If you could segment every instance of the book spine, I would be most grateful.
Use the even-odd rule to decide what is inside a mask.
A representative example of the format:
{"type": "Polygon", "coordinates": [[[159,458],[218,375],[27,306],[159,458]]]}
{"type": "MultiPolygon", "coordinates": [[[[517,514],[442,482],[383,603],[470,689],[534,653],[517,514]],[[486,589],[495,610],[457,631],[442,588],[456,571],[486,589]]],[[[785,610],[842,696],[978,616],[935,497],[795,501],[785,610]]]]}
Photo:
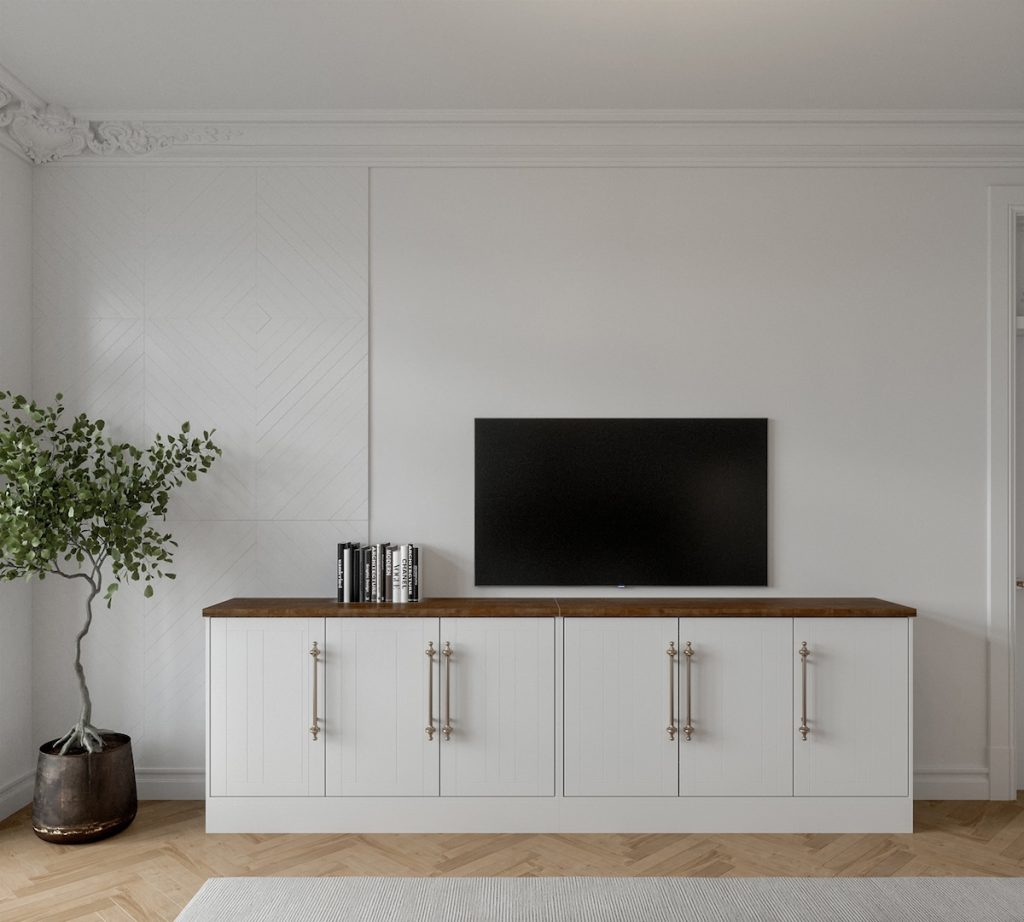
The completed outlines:
{"type": "Polygon", "coordinates": [[[420,601],[420,572],[419,547],[415,545],[410,545],[410,555],[411,559],[410,570],[410,601],[415,602],[420,601]]]}
{"type": "Polygon", "coordinates": [[[344,544],[343,555],[343,563],[344,581],[343,596],[341,601],[348,603],[353,601],[353,588],[355,581],[355,571],[353,565],[353,547],[351,543],[344,544]]]}
{"type": "Polygon", "coordinates": [[[379,590],[377,565],[380,545],[372,545],[370,549],[370,596],[369,601],[374,602],[379,601],[378,594],[379,590]]]}
{"type": "Polygon", "coordinates": [[[377,553],[375,563],[376,601],[382,603],[386,600],[385,581],[386,555],[389,544],[388,542],[383,542],[377,545],[377,553]]]}
{"type": "Polygon", "coordinates": [[[408,570],[408,545],[402,544],[400,552],[400,577],[399,581],[400,589],[400,596],[399,601],[404,603],[409,601],[408,570]]]}
{"type": "Polygon", "coordinates": [[[401,546],[395,546],[392,550],[392,587],[391,602],[401,602],[400,572],[400,564],[401,546]]]}
{"type": "Polygon", "coordinates": [[[371,572],[370,547],[366,546],[361,549],[361,559],[362,587],[359,601],[366,602],[371,600],[371,572]]]}
{"type": "Polygon", "coordinates": [[[339,604],[345,601],[344,596],[345,577],[344,566],[344,553],[345,545],[342,543],[337,543],[337,600],[339,604]]]}
{"type": "Polygon", "coordinates": [[[393,601],[393,547],[389,545],[385,549],[384,560],[383,601],[388,603],[393,601]]]}

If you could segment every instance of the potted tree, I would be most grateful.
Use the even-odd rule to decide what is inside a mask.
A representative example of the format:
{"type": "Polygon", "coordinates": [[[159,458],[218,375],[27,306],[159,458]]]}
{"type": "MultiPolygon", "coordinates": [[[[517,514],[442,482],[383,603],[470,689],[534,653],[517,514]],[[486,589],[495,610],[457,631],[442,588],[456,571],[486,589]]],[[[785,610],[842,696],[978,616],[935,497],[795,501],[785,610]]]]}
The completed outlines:
{"type": "Polygon", "coordinates": [[[221,452],[212,440],[212,431],[193,436],[186,421],[177,435],[157,435],[147,448],[113,440],[105,434],[105,422],[82,414],[65,421],[61,393],[56,395],[56,406],[41,406],[22,396],[0,390],[0,580],[55,577],[81,582],[84,595],[84,622],[75,639],[74,666],[82,705],[77,720],[63,736],[40,746],[33,807],[33,828],[42,839],[66,843],[92,841],[118,832],[134,820],[137,800],[130,738],[124,734],[99,729],[93,724],[92,704],[81,660],[82,642],[91,627],[94,601],[100,596],[110,606],[114,594],[125,581],[144,583],[144,596],[152,596],[154,580],[175,575],[167,571],[177,542],[151,524],[155,518],[165,519],[171,491],[207,471],[221,452]]]}

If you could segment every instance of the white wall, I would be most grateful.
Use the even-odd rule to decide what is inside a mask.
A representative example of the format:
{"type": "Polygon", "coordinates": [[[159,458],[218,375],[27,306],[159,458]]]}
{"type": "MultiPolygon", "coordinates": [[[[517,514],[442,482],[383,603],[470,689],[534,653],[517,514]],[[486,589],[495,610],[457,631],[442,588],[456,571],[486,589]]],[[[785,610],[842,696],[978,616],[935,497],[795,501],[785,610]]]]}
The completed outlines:
{"type": "MultiPolygon", "coordinates": [[[[332,167],[150,167],[139,161],[116,165],[65,164],[37,169],[35,183],[34,392],[40,400],[63,390],[71,406],[107,418],[116,434],[144,441],[189,419],[195,428],[215,427],[225,455],[206,479],[182,488],[168,524],[179,543],[175,582],[162,582],[149,602],[138,592],[123,593],[111,611],[102,610],[85,645],[85,665],[93,693],[95,722],[132,735],[142,796],[203,796],[204,634],[201,607],[237,595],[333,595],[335,542],[366,537],[367,508],[367,171],[332,167]]],[[[35,592],[36,730],[40,739],[55,737],[74,721],[78,705],[70,664],[84,600],[78,586],[48,580],[35,592]]]]}
{"type": "Polygon", "coordinates": [[[402,533],[427,545],[426,594],[473,594],[473,418],[481,416],[763,416],[771,419],[771,595],[879,595],[920,609],[915,638],[915,749],[920,793],[935,794],[939,782],[967,796],[986,796],[986,311],[987,183],[1021,181],[1020,171],[915,169],[379,169],[372,177],[371,525],[374,538],[402,533]]]}
{"type": "MultiPolygon", "coordinates": [[[[31,302],[31,209],[32,171],[30,165],[0,147],[0,388],[28,394],[31,384],[30,364],[32,329],[31,302]]],[[[32,777],[36,756],[31,720],[32,647],[31,640],[31,586],[21,581],[14,583],[0,583],[0,819],[31,801],[32,777]]]]}
{"type": "MultiPolygon", "coordinates": [[[[209,481],[184,492],[171,525],[181,541],[177,579],[147,604],[129,594],[99,618],[87,652],[99,721],[134,735],[145,796],[199,793],[203,745],[202,606],[236,594],[330,595],[334,541],[367,536],[367,378],[371,375],[371,537],[418,540],[429,548],[425,575],[429,595],[472,593],[472,419],[479,415],[762,415],[772,418],[772,588],[776,594],[875,594],[918,606],[916,756],[927,793],[930,778],[954,778],[966,793],[985,791],[985,435],[986,185],[1024,181],[1021,171],[960,169],[374,169],[372,173],[372,357],[366,358],[367,172],[336,167],[174,166],[134,163],[67,163],[36,170],[34,388],[38,398],[59,390],[139,439],[186,419],[217,427],[228,455],[209,481]]],[[[56,736],[75,715],[70,640],[81,599],[49,580],[35,596],[36,737],[56,736]]]]}

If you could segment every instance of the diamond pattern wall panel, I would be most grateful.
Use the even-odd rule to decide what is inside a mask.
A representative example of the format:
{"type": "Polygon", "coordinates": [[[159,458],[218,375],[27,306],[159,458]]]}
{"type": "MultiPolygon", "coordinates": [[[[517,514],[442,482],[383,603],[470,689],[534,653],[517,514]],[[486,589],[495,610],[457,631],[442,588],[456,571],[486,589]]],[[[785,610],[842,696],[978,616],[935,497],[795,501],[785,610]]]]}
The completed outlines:
{"type": "MultiPolygon", "coordinates": [[[[331,595],[334,583],[334,548],[337,541],[367,539],[368,328],[368,171],[336,167],[146,166],[136,165],[66,166],[36,170],[34,391],[40,398],[63,390],[69,407],[104,416],[115,433],[145,440],[190,420],[194,429],[214,428],[225,454],[208,477],[179,491],[166,526],[179,542],[175,581],[162,582],[151,601],[130,590],[99,615],[85,649],[98,722],[132,732],[140,768],[199,769],[203,763],[204,693],[202,607],[230,596],[266,594],[331,595]]],[[[56,735],[74,715],[74,679],[54,664],[68,662],[79,600],[72,587],[50,581],[37,596],[37,734],[56,735]]]]}

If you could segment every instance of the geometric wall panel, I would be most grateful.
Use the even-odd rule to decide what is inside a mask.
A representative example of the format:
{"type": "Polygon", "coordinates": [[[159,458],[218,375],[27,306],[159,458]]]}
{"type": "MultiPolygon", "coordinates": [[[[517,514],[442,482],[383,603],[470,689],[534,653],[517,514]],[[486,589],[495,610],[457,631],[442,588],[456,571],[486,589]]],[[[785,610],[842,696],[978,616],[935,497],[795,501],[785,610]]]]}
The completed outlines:
{"type": "MultiPolygon", "coordinates": [[[[332,595],[336,542],[368,539],[368,170],[329,166],[144,166],[112,164],[99,167],[60,166],[35,170],[33,395],[45,401],[61,390],[68,408],[103,416],[114,433],[138,440],[174,430],[187,418],[195,429],[215,428],[224,454],[207,477],[180,490],[165,524],[180,543],[176,556],[177,581],[163,581],[150,601],[130,590],[97,616],[84,650],[98,722],[133,734],[137,765],[144,770],[197,770],[203,765],[204,636],[200,608],[228,596],[249,594],[332,595]]],[[[36,640],[61,663],[70,662],[79,593],[49,579],[34,596],[36,640]]],[[[42,737],[63,732],[78,699],[70,669],[36,670],[36,731],[42,737]]]]}

